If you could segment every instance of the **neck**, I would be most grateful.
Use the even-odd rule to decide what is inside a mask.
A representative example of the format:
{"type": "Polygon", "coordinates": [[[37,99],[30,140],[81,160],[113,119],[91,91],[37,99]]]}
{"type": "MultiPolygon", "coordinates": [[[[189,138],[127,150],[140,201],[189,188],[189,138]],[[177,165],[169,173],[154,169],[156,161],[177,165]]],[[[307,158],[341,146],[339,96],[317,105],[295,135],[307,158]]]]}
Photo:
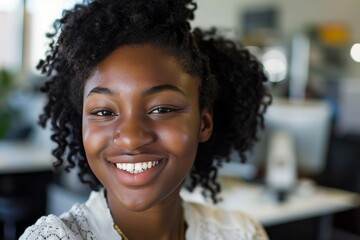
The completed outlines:
{"type": "Polygon", "coordinates": [[[114,220],[114,223],[118,226],[128,239],[132,240],[143,239],[180,239],[180,231],[183,219],[183,215],[181,201],[181,199],[178,192],[168,197],[163,201],[148,209],[143,211],[132,211],[126,208],[110,194],[108,194],[108,204],[114,220]]]}

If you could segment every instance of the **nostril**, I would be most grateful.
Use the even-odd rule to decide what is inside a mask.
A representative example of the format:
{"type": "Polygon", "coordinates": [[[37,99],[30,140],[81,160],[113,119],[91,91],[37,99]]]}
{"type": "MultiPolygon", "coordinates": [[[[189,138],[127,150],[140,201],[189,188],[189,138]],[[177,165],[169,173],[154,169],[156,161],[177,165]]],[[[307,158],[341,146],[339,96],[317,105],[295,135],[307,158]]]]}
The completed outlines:
{"type": "Polygon", "coordinates": [[[113,142],[117,145],[124,149],[133,150],[135,150],[149,144],[153,143],[156,139],[156,135],[151,131],[144,131],[143,129],[139,128],[136,129],[132,128],[133,129],[119,130],[115,132],[113,142]]]}

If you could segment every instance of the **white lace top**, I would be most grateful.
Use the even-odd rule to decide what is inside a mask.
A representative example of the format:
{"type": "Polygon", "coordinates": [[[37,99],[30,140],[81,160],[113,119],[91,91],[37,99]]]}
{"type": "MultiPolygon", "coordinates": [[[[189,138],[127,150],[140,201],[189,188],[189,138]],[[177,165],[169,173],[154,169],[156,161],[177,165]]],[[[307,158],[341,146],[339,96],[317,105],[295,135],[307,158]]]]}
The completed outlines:
{"type": "MultiPolygon", "coordinates": [[[[70,211],[63,214],[59,217],[51,215],[40,218],[35,224],[26,229],[20,240],[53,240],[57,239],[66,240],[80,240],[84,239],[89,240],[101,239],[112,240],[121,240],[120,235],[113,229],[113,221],[104,194],[104,190],[97,192],[92,192],[88,200],[85,204],[75,204],[70,211]]],[[[184,214],[188,227],[186,231],[186,240],[267,240],[268,238],[263,228],[255,221],[242,213],[236,212],[230,212],[211,208],[201,204],[187,202],[183,202],[184,214]]]]}

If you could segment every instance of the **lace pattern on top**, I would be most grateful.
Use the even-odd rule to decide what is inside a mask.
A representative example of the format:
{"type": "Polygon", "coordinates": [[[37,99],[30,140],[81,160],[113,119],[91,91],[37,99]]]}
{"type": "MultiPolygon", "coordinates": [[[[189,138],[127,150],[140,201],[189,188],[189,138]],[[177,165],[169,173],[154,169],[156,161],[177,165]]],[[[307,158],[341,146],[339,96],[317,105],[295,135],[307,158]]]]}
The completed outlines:
{"type": "Polygon", "coordinates": [[[72,211],[64,215],[60,218],[56,216],[52,215],[45,217],[40,218],[36,223],[36,224],[28,228],[20,239],[29,240],[43,240],[47,239],[56,240],[75,240],[79,239],[93,240],[97,239],[95,235],[90,228],[90,225],[85,217],[84,209],[78,205],[75,205],[72,211]]]}
{"type": "Polygon", "coordinates": [[[226,228],[219,228],[213,223],[209,221],[201,219],[199,222],[200,231],[200,235],[202,240],[224,240],[229,239],[236,240],[267,240],[262,233],[260,229],[254,229],[254,231],[244,231],[239,228],[233,229],[235,228],[224,229],[226,228]]]}

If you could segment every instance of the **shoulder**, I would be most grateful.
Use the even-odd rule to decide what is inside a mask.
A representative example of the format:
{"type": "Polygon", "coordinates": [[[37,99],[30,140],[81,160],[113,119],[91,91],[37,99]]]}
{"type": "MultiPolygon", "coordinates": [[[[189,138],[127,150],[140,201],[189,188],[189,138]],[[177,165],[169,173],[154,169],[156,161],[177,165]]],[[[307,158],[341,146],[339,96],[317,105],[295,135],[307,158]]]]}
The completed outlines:
{"type": "Polygon", "coordinates": [[[76,240],[85,239],[97,239],[95,234],[92,229],[91,224],[91,219],[89,219],[89,210],[86,204],[75,204],[69,211],[64,213],[60,216],[50,215],[42,217],[33,225],[27,228],[23,234],[20,238],[22,240],[51,239],[72,239],[76,240]]]}
{"type": "Polygon", "coordinates": [[[227,211],[222,209],[214,208],[213,207],[198,203],[185,202],[184,204],[185,218],[189,226],[187,232],[188,239],[222,239],[227,240],[227,239],[248,240],[268,240],[267,234],[261,225],[255,220],[249,216],[241,212],[231,211],[227,211]],[[196,235],[196,238],[192,237],[196,235]]]}
{"type": "Polygon", "coordinates": [[[57,239],[85,239],[76,224],[76,219],[63,219],[54,215],[49,215],[40,218],[35,224],[27,228],[23,234],[20,238],[20,240],[57,239]]]}

